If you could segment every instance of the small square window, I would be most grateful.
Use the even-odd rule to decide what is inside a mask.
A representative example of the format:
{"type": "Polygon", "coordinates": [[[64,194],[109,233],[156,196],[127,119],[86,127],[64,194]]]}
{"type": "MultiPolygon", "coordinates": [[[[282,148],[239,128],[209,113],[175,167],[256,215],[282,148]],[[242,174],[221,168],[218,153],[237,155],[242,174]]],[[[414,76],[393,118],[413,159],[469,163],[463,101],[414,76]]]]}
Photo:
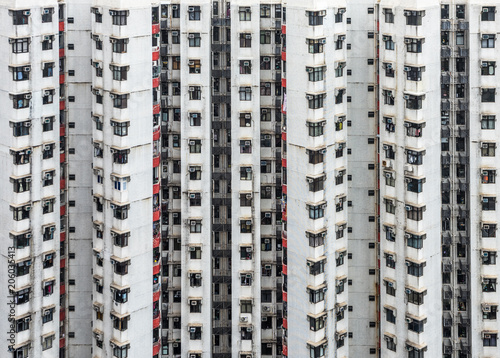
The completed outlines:
{"type": "Polygon", "coordinates": [[[351,45],[349,42],[347,45],[346,43],[346,48],[347,50],[351,50],[351,45]]]}
{"type": "Polygon", "coordinates": [[[375,301],[375,296],[373,295],[369,295],[369,301],[375,301]]]}
{"type": "Polygon", "coordinates": [[[351,18],[346,18],[346,22],[347,24],[351,24],[351,18]]]}
{"type": "Polygon", "coordinates": [[[374,14],[374,8],[370,7],[368,9],[368,14],[374,14]]]}
{"type": "Polygon", "coordinates": [[[375,216],[369,216],[369,222],[375,222],[375,216]]]}
{"type": "Polygon", "coordinates": [[[68,50],[74,50],[74,44],[68,44],[68,50]]]}
{"type": "Polygon", "coordinates": [[[375,142],[374,138],[368,138],[368,144],[374,144],[375,142]]]}
{"type": "Polygon", "coordinates": [[[368,112],[368,118],[374,118],[375,116],[375,112],[368,112]]]}
{"type": "Polygon", "coordinates": [[[375,168],[375,164],[368,164],[368,170],[374,170],[375,168]]]}
{"type": "Polygon", "coordinates": [[[371,242],[369,243],[368,244],[368,248],[370,249],[374,249],[375,247],[375,243],[371,242]]]}
{"type": "Polygon", "coordinates": [[[374,65],[374,59],[368,59],[367,62],[368,65],[374,65]]]}
{"type": "Polygon", "coordinates": [[[368,37],[369,39],[373,39],[374,37],[374,32],[368,32],[368,37]]]}
{"type": "Polygon", "coordinates": [[[351,76],[352,74],[352,70],[351,69],[347,69],[346,74],[347,72],[347,76],[351,76]]]}
{"type": "Polygon", "coordinates": [[[69,180],[75,180],[76,179],[76,175],[74,174],[69,174],[69,180]]]}

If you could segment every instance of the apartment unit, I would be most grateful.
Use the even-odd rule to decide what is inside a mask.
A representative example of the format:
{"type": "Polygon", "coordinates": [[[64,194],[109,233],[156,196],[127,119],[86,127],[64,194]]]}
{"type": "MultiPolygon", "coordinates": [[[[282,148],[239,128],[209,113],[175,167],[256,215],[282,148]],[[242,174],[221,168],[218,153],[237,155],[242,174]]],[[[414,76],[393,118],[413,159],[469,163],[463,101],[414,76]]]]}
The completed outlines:
{"type": "Polygon", "coordinates": [[[450,358],[500,356],[498,345],[497,243],[496,72],[498,21],[495,1],[316,1],[242,0],[226,1],[36,0],[0,0],[1,97],[4,129],[0,132],[1,227],[2,304],[11,310],[3,325],[10,338],[0,343],[2,354],[9,357],[116,357],[193,358],[358,357],[371,356],[421,358],[432,355],[450,358]]]}

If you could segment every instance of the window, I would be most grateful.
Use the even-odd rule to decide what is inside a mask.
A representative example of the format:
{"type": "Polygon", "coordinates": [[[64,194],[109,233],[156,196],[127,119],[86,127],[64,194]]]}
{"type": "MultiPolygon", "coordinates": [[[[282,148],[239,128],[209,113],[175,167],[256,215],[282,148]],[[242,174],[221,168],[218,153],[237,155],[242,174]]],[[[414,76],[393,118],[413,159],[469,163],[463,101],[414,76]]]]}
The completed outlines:
{"type": "Polygon", "coordinates": [[[421,179],[417,179],[408,177],[405,178],[407,190],[411,192],[419,193],[423,191],[423,185],[425,182],[425,178],[421,179]]]}
{"type": "Polygon", "coordinates": [[[201,233],[202,229],[202,225],[201,220],[190,220],[190,233],[201,233]]]}
{"type": "Polygon", "coordinates": [[[54,8],[44,8],[42,11],[42,23],[48,23],[52,22],[52,16],[54,12],[54,8]]]}
{"type": "Polygon", "coordinates": [[[319,53],[323,53],[324,51],[324,44],[326,43],[326,39],[324,38],[320,39],[307,39],[308,48],[308,52],[312,54],[319,53]]]}
{"type": "Polygon", "coordinates": [[[127,79],[127,73],[129,69],[129,66],[122,66],[110,65],[113,75],[113,80],[120,81],[128,80],[127,79]]]}
{"type": "Polygon", "coordinates": [[[119,275],[126,275],[128,272],[128,267],[130,263],[130,260],[123,261],[121,262],[112,260],[112,264],[114,261],[114,272],[119,275]]]}
{"type": "Polygon", "coordinates": [[[384,308],[384,309],[386,313],[386,321],[391,323],[395,324],[396,320],[396,316],[395,311],[387,308],[384,308]]]}
{"type": "Polygon", "coordinates": [[[487,6],[489,7],[482,7],[481,17],[481,21],[495,21],[495,17],[496,7],[492,6],[487,6]]]}
{"type": "Polygon", "coordinates": [[[263,96],[270,96],[271,94],[271,83],[269,82],[261,82],[260,85],[260,95],[263,96]]]}
{"type": "Polygon", "coordinates": [[[408,323],[408,330],[411,331],[418,333],[420,333],[424,332],[424,325],[426,321],[426,319],[420,321],[418,320],[413,319],[409,317],[406,318],[406,319],[408,323]]]}
{"type": "Polygon", "coordinates": [[[406,10],[404,11],[404,15],[406,18],[406,25],[413,25],[418,26],[422,25],[422,19],[425,15],[425,11],[412,11],[406,10]]]}
{"type": "Polygon", "coordinates": [[[483,347],[496,347],[497,345],[497,333],[482,332],[483,343],[483,347]]]}
{"type": "Polygon", "coordinates": [[[308,16],[310,26],[314,26],[323,25],[323,21],[325,14],[326,16],[326,11],[324,10],[322,11],[315,11],[317,12],[310,11],[306,11],[306,15],[308,16]]]}
{"type": "Polygon", "coordinates": [[[482,200],[482,210],[485,211],[492,211],[496,210],[496,197],[483,197],[482,200]]]}
{"type": "Polygon", "coordinates": [[[199,166],[190,166],[189,168],[190,176],[190,180],[201,180],[201,167],[199,166]]]}
{"type": "Polygon", "coordinates": [[[112,149],[113,158],[113,162],[116,164],[127,164],[128,162],[128,158],[130,151],[129,149],[122,150],[112,149]]]}
{"type": "Polygon", "coordinates": [[[29,51],[30,39],[28,38],[12,38],[8,40],[10,41],[8,42],[12,44],[12,52],[17,54],[18,53],[28,53],[29,51]]]}
{"type": "Polygon", "coordinates": [[[394,105],[395,101],[394,95],[392,90],[384,90],[382,91],[382,95],[384,98],[384,104],[389,105],[394,105]]]}
{"type": "Polygon", "coordinates": [[[310,325],[310,330],[313,331],[317,331],[324,328],[325,327],[326,315],[324,315],[320,317],[314,317],[308,316],[308,318],[310,325]]]}
{"type": "Polygon", "coordinates": [[[495,251],[482,251],[481,253],[482,257],[482,261],[483,265],[496,265],[496,260],[497,252],[495,251]]]}
{"type": "Polygon", "coordinates": [[[260,18],[269,18],[271,17],[270,13],[271,9],[271,5],[267,4],[261,4],[260,7],[260,18]]]}
{"type": "Polygon", "coordinates": [[[407,297],[408,303],[417,304],[415,305],[420,305],[424,303],[424,296],[426,293],[426,291],[422,292],[418,292],[413,290],[409,288],[408,287],[405,291],[407,297]]]}
{"type": "Polygon", "coordinates": [[[244,220],[240,220],[240,233],[252,233],[252,221],[250,220],[242,219],[244,220]]]}
{"type": "Polygon", "coordinates": [[[321,175],[323,176],[313,178],[309,177],[307,179],[309,186],[309,191],[314,192],[324,190],[324,184],[326,177],[325,175],[321,175]]]}
{"type": "Polygon", "coordinates": [[[129,96],[128,94],[120,94],[122,95],[114,94],[113,93],[109,96],[112,98],[113,102],[113,107],[116,108],[123,109],[127,108],[128,104],[128,100],[129,96]]]}
{"type": "Polygon", "coordinates": [[[422,108],[422,103],[424,98],[425,100],[425,95],[415,96],[417,95],[406,95],[404,96],[406,103],[406,107],[407,109],[418,110],[422,108]]]}
{"type": "Polygon", "coordinates": [[[316,150],[318,151],[310,150],[306,150],[307,153],[309,157],[309,163],[311,164],[315,164],[322,163],[323,161],[324,154],[326,153],[326,149],[321,149],[323,150],[316,150]]]}
{"type": "Polygon", "coordinates": [[[383,149],[385,152],[385,158],[388,159],[395,159],[395,152],[394,147],[393,145],[389,145],[385,144],[383,145],[383,149]]]}
{"type": "Polygon", "coordinates": [[[201,113],[189,113],[190,125],[191,126],[201,126],[201,113]]]}
{"type": "Polygon", "coordinates": [[[240,6],[239,9],[239,20],[242,21],[251,21],[251,8],[249,7],[244,7],[240,6]]]}
{"type": "Polygon", "coordinates": [[[419,221],[423,219],[423,213],[425,210],[425,206],[419,207],[414,206],[410,205],[407,204],[405,207],[407,215],[407,218],[411,220],[419,221]]]}
{"type": "Polygon", "coordinates": [[[306,236],[308,237],[309,241],[309,246],[312,247],[316,247],[324,245],[324,239],[326,235],[326,231],[322,231],[324,232],[318,233],[306,232],[306,236]]]}
{"type": "Polygon", "coordinates": [[[493,48],[495,47],[495,43],[496,37],[495,39],[495,34],[485,34],[481,35],[481,47],[484,48],[493,48]]]}
{"type": "Polygon", "coordinates": [[[55,335],[53,334],[49,336],[42,336],[42,342],[41,347],[42,345],[42,351],[52,348],[54,339],[55,339],[55,335]]]}
{"type": "Polygon", "coordinates": [[[201,206],[201,193],[190,193],[189,196],[189,200],[190,206],[201,206]]]}
{"type": "Polygon", "coordinates": [[[422,77],[422,73],[425,69],[425,67],[419,67],[405,66],[404,68],[405,72],[406,70],[407,80],[416,81],[421,81],[422,77]]]}
{"type": "Polygon", "coordinates": [[[407,274],[418,277],[421,277],[423,274],[423,270],[425,266],[425,263],[418,263],[407,260],[406,262],[407,270],[407,274]]]}
{"type": "Polygon", "coordinates": [[[12,70],[13,76],[13,81],[22,81],[29,80],[30,76],[29,75],[31,70],[31,66],[22,66],[18,67],[10,67],[11,72],[12,70]]]}
{"type": "Polygon", "coordinates": [[[189,89],[189,99],[192,100],[201,100],[201,86],[190,86],[189,89]]]}
{"type": "Polygon", "coordinates": [[[113,328],[120,331],[126,331],[128,328],[128,322],[130,318],[130,316],[121,317],[117,316],[115,316],[112,312],[111,314],[111,318],[113,322],[113,328]]]}
{"type": "Polygon", "coordinates": [[[325,295],[326,287],[317,289],[308,289],[309,295],[309,301],[312,303],[318,303],[322,301],[324,301],[325,295]]]}
{"type": "Polygon", "coordinates": [[[383,12],[385,19],[385,23],[394,23],[394,14],[392,10],[393,9],[385,8],[384,7],[383,12]]]}
{"type": "Polygon", "coordinates": [[[200,6],[189,6],[188,9],[188,17],[189,21],[200,21],[201,15],[201,11],[200,6]]]}
{"type": "Polygon", "coordinates": [[[336,14],[335,15],[335,23],[339,23],[343,22],[343,14],[345,13],[346,9],[344,8],[339,8],[336,14]]]}
{"type": "Polygon", "coordinates": [[[497,170],[483,170],[481,173],[481,183],[486,184],[488,184],[495,183],[496,171],[497,170]]]}
{"type": "Polygon", "coordinates": [[[483,276],[481,285],[482,287],[482,292],[496,292],[496,283],[497,279],[495,278],[484,278],[483,276]]]}
{"type": "Polygon", "coordinates": [[[251,101],[252,97],[251,87],[240,87],[239,92],[240,101],[251,101]]]}
{"type": "Polygon", "coordinates": [[[29,205],[24,205],[26,206],[16,207],[10,206],[12,212],[13,210],[13,220],[18,221],[19,221],[30,218],[30,214],[31,206],[29,205]]]}
{"type": "Polygon", "coordinates": [[[241,286],[251,286],[252,284],[252,274],[250,273],[241,273],[240,276],[240,282],[241,286]]]}
{"type": "Polygon", "coordinates": [[[13,20],[13,25],[24,25],[28,24],[29,18],[29,17],[31,13],[29,9],[25,9],[27,10],[12,10],[8,13],[12,16],[13,20]]]}
{"type": "Polygon", "coordinates": [[[484,304],[482,306],[483,315],[483,319],[486,320],[496,320],[497,318],[498,306],[494,305],[490,305],[484,304]]]}
{"type": "Polygon", "coordinates": [[[385,44],[385,49],[388,50],[394,50],[395,46],[395,44],[393,40],[392,36],[386,36],[388,35],[382,37],[382,38],[385,44]]]}
{"type": "Polygon", "coordinates": [[[130,122],[124,122],[110,121],[112,128],[113,126],[113,131],[114,135],[121,136],[127,136],[128,134],[128,128],[130,124],[130,122]]]}
{"type": "Polygon", "coordinates": [[[31,121],[25,121],[21,122],[10,122],[10,125],[13,129],[13,136],[16,137],[24,136],[29,135],[30,131],[31,123],[32,125],[31,121]]]}
{"type": "Polygon", "coordinates": [[[496,237],[496,231],[497,225],[495,224],[483,224],[481,230],[482,237],[496,237]]]}
{"type": "Polygon", "coordinates": [[[127,18],[129,14],[129,12],[125,10],[117,11],[110,10],[109,12],[112,17],[112,24],[120,26],[127,25],[127,18]]]}
{"type": "Polygon", "coordinates": [[[391,63],[383,63],[383,69],[385,69],[385,76],[388,77],[394,77],[395,72],[391,63]]]}
{"type": "Polygon", "coordinates": [[[43,262],[43,267],[44,269],[48,268],[53,267],[54,261],[55,253],[52,253],[44,255],[43,262]]]}
{"type": "Polygon", "coordinates": [[[318,205],[308,205],[309,217],[309,218],[314,220],[325,217],[324,216],[324,209],[326,205],[327,204],[320,204],[318,205]]]}
{"type": "Polygon", "coordinates": [[[240,153],[248,154],[252,153],[252,144],[251,140],[240,140],[240,153]]]}
{"type": "MultiPolygon", "coordinates": [[[[324,260],[316,261],[317,262],[307,260],[307,265],[309,268],[309,274],[313,275],[314,276],[325,272],[326,259],[322,259],[324,260]]],[[[342,259],[342,263],[343,261],[343,256],[339,254],[339,259],[336,260],[342,259]]],[[[339,266],[339,264],[336,265],[339,266]]]]}
{"type": "Polygon", "coordinates": [[[395,214],[395,211],[396,207],[395,203],[393,199],[388,199],[384,198],[385,208],[386,212],[390,214],[395,214]]]}
{"type": "Polygon", "coordinates": [[[264,31],[260,31],[260,43],[261,45],[266,44],[271,44],[271,31],[265,30],[264,31]]]}
{"type": "Polygon", "coordinates": [[[495,115],[483,115],[481,118],[481,129],[495,129],[495,125],[496,117],[495,115]]]}
{"type": "Polygon", "coordinates": [[[424,42],[424,40],[423,39],[411,38],[405,38],[404,41],[406,45],[407,52],[412,53],[421,53],[422,51],[422,45],[424,42]]]}
{"type": "Polygon", "coordinates": [[[112,43],[112,51],[115,53],[126,53],[127,51],[127,46],[129,42],[129,39],[125,38],[120,39],[116,38],[110,38],[110,42],[112,43]]]}
{"type": "Polygon", "coordinates": [[[14,109],[18,109],[29,108],[30,104],[30,101],[32,97],[31,93],[27,93],[25,94],[20,94],[12,95],[10,96],[13,101],[13,107],[14,109]]]}
{"type": "Polygon", "coordinates": [[[42,101],[43,105],[48,104],[52,104],[54,99],[54,94],[55,90],[45,90],[43,93],[42,101]]]}
{"type": "Polygon", "coordinates": [[[486,103],[490,103],[495,102],[496,89],[494,88],[482,88],[481,91],[481,102],[486,103]]]}
{"type": "Polygon", "coordinates": [[[323,81],[324,77],[324,73],[325,67],[323,66],[319,67],[306,67],[306,71],[308,72],[309,81],[313,82],[322,81],[323,81]]]}
{"type": "Polygon", "coordinates": [[[200,33],[189,33],[188,36],[189,43],[189,47],[200,47],[201,45],[201,37],[200,33]]]}
{"type": "Polygon", "coordinates": [[[49,171],[43,172],[42,181],[43,187],[53,185],[54,175],[55,177],[55,171],[51,170],[53,171],[49,171]]]}
{"type": "Polygon", "coordinates": [[[251,43],[252,35],[249,33],[240,33],[240,37],[239,35],[240,41],[240,47],[243,48],[249,48],[251,47],[251,43]]]}
{"type": "Polygon", "coordinates": [[[409,233],[406,233],[405,235],[407,246],[410,247],[417,249],[419,249],[423,248],[423,240],[425,239],[426,235],[417,235],[409,233]]]}
{"type": "Polygon", "coordinates": [[[49,200],[42,200],[42,208],[43,214],[46,214],[51,213],[54,211],[54,207],[55,199],[51,199],[49,200]]]}
{"type": "Polygon", "coordinates": [[[120,206],[115,204],[111,204],[110,206],[113,211],[113,217],[119,220],[124,220],[128,218],[128,211],[130,207],[129,205],[124,205],[120,206]]]}
{"type": "Polygon", "coordinates": [[[310,94],[312,95],[307,95],[306,97],[308,101],[308,108],[311,109],[316,109],[323,108],[323,104],[325,95],[324,94],[320,94],[314,95],[310,94]]]}
{"type": "Polygon", "coordinates": [[[408,164],[416,165],[420,165],[423,164],[423,158],[426,152],[425,150],[423,151],[416,151],[407,149],[406,151],[407,161],[408,164]]]}

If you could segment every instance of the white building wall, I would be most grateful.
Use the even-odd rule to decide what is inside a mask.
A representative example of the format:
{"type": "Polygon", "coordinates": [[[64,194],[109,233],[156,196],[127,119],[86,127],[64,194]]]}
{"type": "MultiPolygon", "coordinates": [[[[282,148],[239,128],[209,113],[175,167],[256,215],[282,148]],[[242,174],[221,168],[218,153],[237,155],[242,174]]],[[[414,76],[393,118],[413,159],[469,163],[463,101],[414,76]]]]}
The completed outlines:
{"type": "Polygon", "coordinates": [[[345,41],[342,50],[335,50],[335,41],[346,34],[345,16],[343,22],[335,23],[333,19],[339,8],[346,8],[345,2],[330,3],[318,1],[313,4],[302,4],[298,2],[287,2],[287,9],[287,59],[286,63],[287,81],[286,109],[287,115],[287,194],[288,288],[288,336],[286,341],[289,356],[308,356],[310,347],[324,345],[327,356],[348,355],[348,344],[337,348],[335,338],[347,339],[347,319],[336,321],[336,308],[347,301],[347,263],[337,267],[335,261],[341,252],[347,251],[347,237],[336,239],[336,229],[345,224],[347,219],[347,182],[335,186],[335,178],[339,171],[346,169],[347,155],[345,147],[347,136],[346,131],[335,131],[335,121],[346,114],[347,109],[345,93],[341,104],[335,104],[335,98],[339,90],[346,88],[346,76],[335,77],[335,67],[346,60],[345,41]],[[327,66],[324,81],[309,82],[305,66],[322,66],[327,66]],[[325,189],[317,192],[309,192],[307,177],[326,174],[325,189]],[[314,11],[327,10],[323,26],[309,26],[305,11],[314,11]],[[312,122],[325,120],[324,135],[316,137],[307,136],[306,120],[312,122]],[[305,232],[320,232],[326,229],[325,245],[310,248],[305,232]],[[325,273],[314,276],[309,274],[307,262],[320,259],[326,255],[325,273]],[[314,331],[309,329],[308,316],[321,315],[325,311],[327,318],[325,328],[314,331]],[[324,53],[309,54],[306,39],[325,38],[324,53]],[[324,284],[326,289],[325,300],[315,304],[309,302],[308,288],[319,289],[324,284]],[[323,109],[309,109],[307,95],[325,93],[323,109]],[[326,205],[324,218],[313,220],[309,218],[309,205],[320,204],[326,205]],[[307,151],[326,149],[323,163],[309,164],[307,151]],[[344,282],[344,291],[336,295],[336,286],[344,282]],[[343,156],[335,158],[340,145],[344,146],[343,156]],[[341,197],[344,201],[342,210],[337,209],[338,201],[341,197]]]}
{"type": "Polygon", "coordinates": [[[0,345],[0,350],[6,354],[10,345],[15,350],[30,343],[29,355],[43,357],[56,357],[58,353],[59,287],[59,197],[58,112],[57,94],[58,90],[57,64],[58,60],[57,13],[57,3],[53,1],[1,1],[0,6],[0,33],[2,58],[0,60],[0,73],[3,80],[0,86],[3,129],[0,135],[0,181],[2,185],[0,220],[3,224],[0,230],[2,240],[0,260],[3,274],[1,279],[2,293],[0,300],[5,312],[2,328],[6,333],[10,331],[8,317],[14,320],[30,317],[29,329],[9,336],[12,340],[3,339],[0,345]],[[8,280],[9,264],[21,262],[31,260],[29,274],[14,278],[14,282],[8,280]],[[23,304],[11,305],[13,297],[9,293],[10,284],[14,292],[30,287],[29,301],[23,304]],[[9,70],[10,66],[30,66],[29,81],[13,81],[13,72],[9,70]],[[29,52],[14,54],[9,39],[15,38],[29,38],[29,52]],[[15,193],[10,178],[31,177],[31,190],[15,193]],[[29,10],[28,24],[14,26],[12,16],[8,10],[29,10]],[[13,94],[31,94],[28,107],[20,109],[13,108],[13,94]],[[30,206],[29,218],[18,221],[13,220],[12,207],[30,206]],[[30,121],[29,135],[14,137],[12,126],[16,123],[30,121]],[[29,162],[21,165],[14,165],[12,151],[31,151],[29,162]],[[29,245],[15,250],[12,237],[31,233],[29,245]],[[54,77],[42,78],[42,61],[55,62],[54,77]],[[42,36],[46,34],[56,35],[53,44],[53,50],[42,51],[42,36]],[[54,170],[55,177],[52,185],[42,186],[42,176],[47,169],[54,170]],[[44,8],[52,8],[55,12],[52,22],[42,23],[41,15],[44,8]],[[54,157],[42,160],[42,152],[48,143],[55,143],[54,157]],[[52,348],[42,353],[41,336],[54,336],[52,348]],[[46,132],[42,130],[43,117],[54,117],[54,130],[46,132]],[[54,103],[42,105],[44,91],[49,89],[55,92],[54,103]],[[43,241],[42,231],[46,226],[55,227],[52,240],[43,241]],[[43,325],[41,319],[44,309],[53,309],[53,320],[43,325]],[[43,215],[44,198],[52,200],[53,211],[43,215]],[[53,289],[51,294],[43,296],[44,283],[53,280],[53,289]],[[43,269],[43,261],[49,253],[53,255],[53,266],[43,269]]]}
{"type": "Polygon", "coordinates": [[[401,2],[381,2],[379,11],[384,8],[392,8],[395,15],[393,26],[380,21],[380,36],[391,35],[395,42],[395,51],[380,49],[380,62],[391,63],[395,71],[394,78],[385,76],[381,72],[379,95],[381,99],[381,116],[391,116],[396,120],[395,132],[380,130],[381,144],[392,145],[396,152],[391,169],[385,157],[385,152],[381,151],[382,160],[386,160],[387,166],[381,165],[381,176],[390,171],[396,178],[395,187],[391,187],[381,182],[380,196],[381,200],[380,219],[381,224],[394,229],[396,237],[394,242],[380,238],[381,280],[396,282],[396,297],[385,293],[386,288],[382,281],[380,293],[381,307],[394,309],[397,313],[396,324],[387,323],[386,314],[381,314],[381,334],[388,337],[397,336],[397,346],[396,353],[387,349],[385,342],[381,342],[384,356],[398,356],[408,348],[427,350],[425,355],[440,355],[442,350],[441,343],[441,280],[439,274],[441,265],[440,234],[440,134],[440,84],[434,80],[440,76],[440,41],[434,34],[439,29],[440,7],[434,2],[405,3],[401,2]],[[420,82],[407,80],[404,69],[406,65],[426,66],[420,82]],[[416,11],[425,11],[421,26],[407,26],[404,11],[409,9],[416,11]],[[422,249],[414,249],[406,246],[405,233],[426,234],[422,249]],[[404,38],[425,38],[421,53],[410,53],[406,51],[404,38]],[[404,95],[425,95],[421,110],[411,110],[406,107],[404,95]],[[422,193],[417,194],[406,190],[407,178],[426,178],[422,193]],[[421,137],[411,137],[406,134],[405,122],[426,123],[421,137]],[[407,261],[416,262],[425,262],[424,276],[418,277],[407,274],[407,261]],[[406,154],[409,149],[420,151],[425,150],[422,165],[409,165],[406,154]],[[426,319],[424,332],[418,334],[408,330],[407,319],[426,319]],[[415,207],[425,206],[422,220],[418,221],[407,219],[407,205],[415,207]],[[422,305],[416,305],[408,302],[407,289],[425,293],[422,305]],[[395,106],[383,105],[383,93],[390,90],[394,94],[395,106]],[[396,206],[394,214],[386,213],[384,201],[393,200],[396,206]],[[397,259],[395,270],[386,266],[386,255],[391,255],[397,259]]]}

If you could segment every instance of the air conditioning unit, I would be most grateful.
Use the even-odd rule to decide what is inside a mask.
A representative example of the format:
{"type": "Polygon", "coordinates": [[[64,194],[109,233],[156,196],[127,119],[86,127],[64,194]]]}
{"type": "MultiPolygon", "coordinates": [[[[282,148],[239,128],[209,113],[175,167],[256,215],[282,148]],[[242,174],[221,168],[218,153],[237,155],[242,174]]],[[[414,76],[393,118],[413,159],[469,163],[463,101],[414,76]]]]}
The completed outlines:
{"type": "Polygon", "coordinates": [[[30,16],[30,11],[23,11],[23,15],[26,16],[30,16]]]}
{"type": "Polygon", "coordinates": [[[483,143],[482,142],[481,147],[486,149],[487,147],[488,149],[488,143],[483,143]]]}
{"type": "Polygon", "coordinates": [[[482,39],[485,40],[489,39],[489,35],[485,35],[487,34],[483,35],[482,34],[482,39]]]}
{"type": "Polygon", "coordinates": [[[486,8],[481,9],[483,10],[481,11],[486,13],[490,10],[489,9],[485,7],[486,8]]]}
{"type": "Polygon", "coordinates": [[[24,124],[25,127],[31,127],[31,122],[30,121],[26,121],[24,124]]]}
{"type": "Polygon", "coordinates": [[[245,37],[247,39],[251,39],[251,34],[246,34],[245,37]]]}
{"type": "Polygon", "coordinates": [[[193,66],[194,65],[194,61],[188,61],[188,66],[193,66]]]}
{"type": "Polygon", "coordinates": [[[25,238],[26,238],[30,239],[32,236],[32,234],[31,233],[27,233],[26,235],[25,233],[25,238]]]}
{"type": "Polygon", "coordinates": [[[413,291],[412,290],[407,288],[406,290],[405,288],[405,293],[407,294],[411,294],[413,291]]]}
{"type": "Polygon", "coordinates": [[[188,12],[194,12],[194,7],[189,7],[188,10],[188,12]]]}
{"type": "Polygon", "coordinates": [[[394,287],[394,283],[393,282],[389,282],[389,280],[387,283],[388,287],[394,287]]]}
{"type": "Polygon", "coordinates": [[[487,305],[484,305],[482,311],[485,312],[491,312],[491,306],[487,305]]]}
{"type": "Polygon", "coordinates": [[[252,194],[247,194],[246,197],[247,200],[251,200],[252,198],[252,194]]]}
{"type": "Polygon", "coordinates": [[[411,68],[406,66],[404,68],[405,73],[406,72],[412,71],[411,70],[411,68]]]}
{"type": "Polygon", "coordinates": [[[32,181],[31,177],[29,177],[24,180],[28,183],[32,181]]]}
{"type": "Polygon", "coordinates": [[[408,205],[406,205],[405,208],[406,211],[411,211],[412,210],[412,206],[408,205]]]}
{"type": "Polygon", "coordinates": [[[189,92],[191,92],[195,91],[195,87],[189,87],[189,92]]]}
{"type": "Polygon", "coordinates": [[[389,150],[390,148],[390,146],[388,145],[383,145],[383,150],[389,150]]]}
{"type": "Polygon", "coordinates": [[[243,66],[247,66],[246,67],[250,66],[250,62],[248,61],[244,61],[243,64],[243,66]]]}
{"type": "Polygon", "coordinates": [[[251,145],[251,141],[245,141],[244,144],[246,146],[250,146],[251,145]]]}
{"type": "Polygon", "coordinates": [[[24,98],[29,100],[30,98],[31,100],[32,96],[31,94],[28,94],[24,95],[24,98]]]}
{"type": "Polygon", "coordinates": [[[410,96],[409,98],[409,95],[404,95],[403,98],[405,100],[409,100],[410,96]]]}
{"type": "Polygon", "coordinates": [[[489,230],[490,228],[490,226],[488,225],[483,225],[482,229],[483,227],[483,230],[489,230]]]}
{"type": "Polygon", "coordinates": [[[484,339],[490,339],[491,337],[491,335],[489,334],[485,334],[483,335],[484,339]]]}
{"type": "Polygon", "coordinates": [[[411,238],[411,234],[408,234],[408,233],[404,235],[405,239],[410,239],[411,238]]]}
{"type": "Polygon", "coordinates": [[[247,322],[248,321],[248,317],[240,317],[240,322],[247,322]]]}
{"type": "MultiPolygon", "coordinates": [[[[325,149],[323,149],[319,151],[321,155],[322,154],[326,154],[327,150],[325,149]]],[[[339,149],[341,149],[340,147],[339,149]]]]}
{"type": "Polygon", "coordinates": [[[388,178],[392,178],[392,174],[390,173],[385,173],[385,177],[388,178]]]}
{"type": "Polygon", "coordinates": [[[270,62],[270,57],[263,57],[263,62],[270,62]]]}
{"type": "Polygon", "coordinates": [[[189,145],[192,146],[196,144],[195,141],[189,141],[189,145]]]}
{"type": "Polygon", "coordinates": [[[192,226],[196,225],[196,221],[190,221],[190,225],[192,226]]]}
{"type": "Polygon", "coordinates": [[[271,213],[265,213],[265,218],[271,218],[271,213]]]}
{"type": "Polygon", "coordinates": [[[319,16],[326,16],[326,10],[322,10],[320,11],[319,12],[319,16]]]}
{"type": "Polygon", "coordinates": [[[195,279],[201,279],[201,274],[195,274],[195,279]]]}
{"type": "Polygon", "coordinates": [[[52,36],[50,35],[45,35],[44,37],[44,41],[50,41],[52,36]]]}
{"type": "Polygon", "coordinates": [[[252,332],[253,331],[253,327],[247,327],[247,332],[252,332]]]}
{"type": "Polygon", "coordinates": [[[251,114],[245,114],[245,119],[251,119],[251,114]]]}
{"type": "Polygon", "coordinates": [[[194,194],[189,194],[189,198],[191,199],[195,199],[196,198],[196,194],[192,193],[194,194]]]}
{"type": "Polygon", "coordinates": [[[412,43],[412,39],[410,38],[405,38],[404,41],[405,44],[411,44],[412,43]]]}
{"type": "Polygon", "coordinates": [[[189,34],[188,37],[188,39],[194,39],[195,38],[194,34],[189,34]]]}
{"type": "MultiPolygon", "coordinates": [[[[326,44],[326,39],[320,39],[319,42],[321,44],[326,44]]],[[[341,40],[341,37],[339,37],[339,40],[341,40]]]]}
{"type": "Polygon", "coordinates": [[[190,167],[189,169],[189,173],[190,171],[192,173],[196,171],[195,167],[190,167]]]}
{"type": "Polygon", "coordinates": [[[110,208],[112,209],[116,209],[118,207],[114,204],[110,204],[110,208]]]}

